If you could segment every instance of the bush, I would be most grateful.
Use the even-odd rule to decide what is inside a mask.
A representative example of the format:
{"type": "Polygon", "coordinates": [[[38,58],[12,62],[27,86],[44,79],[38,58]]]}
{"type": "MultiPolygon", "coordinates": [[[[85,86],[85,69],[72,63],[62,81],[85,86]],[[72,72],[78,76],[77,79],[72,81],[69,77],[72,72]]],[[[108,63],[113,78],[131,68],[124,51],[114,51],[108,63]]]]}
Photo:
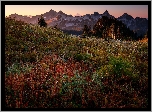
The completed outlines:
{"type": "Polygon", "coordinates": [[[137,75],[134,74],[134,70],[133,66],[135,65],[133,65],[128,61],[127,60],[122,58],[123,57],[109,57],[109,61],[107,65],[104,65],[100,68],[99,73],[104,76],[113,76],[114,79],[121,78],[122,76],[123,75],[131,77],[137,78],[137,75]]]}
{"type": "Polygon", "coordinates": [[[74,59],[79,62],[82,61],[82,60],[87,62],[87,60],[88,62],[91,57],[91,55],[90,54],[80,53],[81,54],[76,54],[74,55],[74,59]]]}
{"type": "Polygon", "coordinates": [[[18,74],[25,73],[29,72],[32,68],[32,65],[28,64],[14,63],[9,67],[8,68],[6,72],[7,75],[12,74],[18,74]]]}

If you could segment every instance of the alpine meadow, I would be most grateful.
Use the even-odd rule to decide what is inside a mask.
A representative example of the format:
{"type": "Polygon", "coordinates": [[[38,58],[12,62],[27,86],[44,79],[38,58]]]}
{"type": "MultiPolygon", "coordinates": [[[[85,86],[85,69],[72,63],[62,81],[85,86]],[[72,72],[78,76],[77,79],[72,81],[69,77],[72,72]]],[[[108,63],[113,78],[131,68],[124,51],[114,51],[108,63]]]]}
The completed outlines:
{"type": "MultiPolygon", "coordinates": [[[[148,33],[141,39],[137,40],[131,39],[110,39],[100,38],[96,36],[102,36],[100,32],[96,33],[98,35],[93,35],[86,33],[81,36],[74,35],[63,32],[60,28],[54,27],[41,27],[38,25],[29,24],[10,17],[5,17],[5,107],[10,108],[147,108],[148,106],[148,37],[148,33]]],[[[126,34],[132,31],[127,30],[126,34]]],[[[122,38],[125,37],[123,33],[122,38]]],[[[86,28],[84,32],[87,32],[86,28]]],[[[123,30],[126,31],[127,28],[123,30]]]]}

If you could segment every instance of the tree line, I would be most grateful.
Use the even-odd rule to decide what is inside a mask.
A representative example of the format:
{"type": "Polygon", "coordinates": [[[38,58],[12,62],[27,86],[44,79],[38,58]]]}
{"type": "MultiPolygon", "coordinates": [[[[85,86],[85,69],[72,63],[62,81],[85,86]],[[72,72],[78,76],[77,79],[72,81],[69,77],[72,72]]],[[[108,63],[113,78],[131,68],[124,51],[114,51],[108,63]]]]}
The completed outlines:
{"type": "Polygon", "coordinates": [[[91,26],[85,25],[84,26],[83,30],[82,28],[83,34],[82,32],[82,37],[86,37],[86,36],[90,37],[91,36],[95,36],[99,38],[109,39],[111,38],[115,39],[128,40],[138,40],[143,38],[143,36],[137,36],[137,33],[131,30],[123,23],[121,23],[123,22],[116,19],[106,17],[108,16],[103,16],[101,19],[100,17],[94,26],[93,25],[93,30],[91,30],[91,26]]]}
{"type": "MultiPolygon", "coordinates": [[[[108,16],[104,16],[101,18],[99,18],[95,25],[94,24],[93,29],[91,29],[91,25],[89,26],[85,24],[81,32],[67,31],[66,29],[66,33],[70,33],[74,34],[81,33],[82,31],[82,36],[84,39],[87,35],[87,37],[94,36],[98,38],[104,38],[106,40],[111,38],[115,39],[128,40],[138,40],[143,38],[143,36],[142,35],[138,36],[137,37],[137,33],[132,30],[128,29],[130,28],[128,27],[123,23],[121,23],[123,22],[116,19],[106,17],[108,16]]],[[[43,15],[42,14],[40,20],[38,17],[38,23],[40,26],[40,27],[44,26],[42,27],[47,27],[47,24],[44,19],[43,15]]],[[[145,35],[147,36],[148,34],[148,30],[145,35]]],[[[57,24],[56,26],[53,27],[56,28],[57,28],[57,24]]]]}

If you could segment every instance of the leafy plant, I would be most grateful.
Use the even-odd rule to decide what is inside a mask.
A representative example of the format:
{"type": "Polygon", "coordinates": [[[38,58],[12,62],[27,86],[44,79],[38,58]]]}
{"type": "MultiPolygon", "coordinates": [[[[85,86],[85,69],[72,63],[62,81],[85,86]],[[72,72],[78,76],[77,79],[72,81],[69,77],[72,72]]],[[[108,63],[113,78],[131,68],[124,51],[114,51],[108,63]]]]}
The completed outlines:
{"type": "Polygon", "coordinates": [[[32,68],[32,65],[27,65],[29,64],[22,65],[19,63],[13,63],[12,66],[8,67],[7,72],[6,70],[6,74],[9,74],[7,75],[12,74],[16,74],[25,73],[29,72],[32,68]]]}

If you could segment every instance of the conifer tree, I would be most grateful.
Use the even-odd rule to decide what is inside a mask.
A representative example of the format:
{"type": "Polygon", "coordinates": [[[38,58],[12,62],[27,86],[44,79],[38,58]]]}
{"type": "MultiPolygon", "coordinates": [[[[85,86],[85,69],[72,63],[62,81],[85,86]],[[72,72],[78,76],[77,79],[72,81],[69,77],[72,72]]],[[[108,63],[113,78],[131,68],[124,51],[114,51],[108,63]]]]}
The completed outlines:
{"type": "Polygon", "coordinates": [[[135,40],[136,38],[136,34],[126,26],[123,22],[116,19],[111,18],[109,19],[108,17],[104,16],[101,17],[103,18],[99,18],[97,22],[93,27],[93,31],[91,31],[91,27],[90,29],[87,25],[84,25],[83,32],[83,36],[95,36],[99,38],[112,38],[116,39],[129,40],[133,40],[131,39],[135,40]]]}
{"type": "Polygon", "coordinates": [[[42,14],[40,20],[38,17],[38,23],[40,26],[40,27],[44,26],[42,27],[47,27],[47,23],[45,21],[43,17],[43,16],[42,14]]]}
{"type": "Polygon", "coordinates": [[[91,26],[87,27],[89,26],[85,25],[84,24],[83,33],[82,35],[85,37],[86,36],[90,36],[91,32],[91,26]]]}

